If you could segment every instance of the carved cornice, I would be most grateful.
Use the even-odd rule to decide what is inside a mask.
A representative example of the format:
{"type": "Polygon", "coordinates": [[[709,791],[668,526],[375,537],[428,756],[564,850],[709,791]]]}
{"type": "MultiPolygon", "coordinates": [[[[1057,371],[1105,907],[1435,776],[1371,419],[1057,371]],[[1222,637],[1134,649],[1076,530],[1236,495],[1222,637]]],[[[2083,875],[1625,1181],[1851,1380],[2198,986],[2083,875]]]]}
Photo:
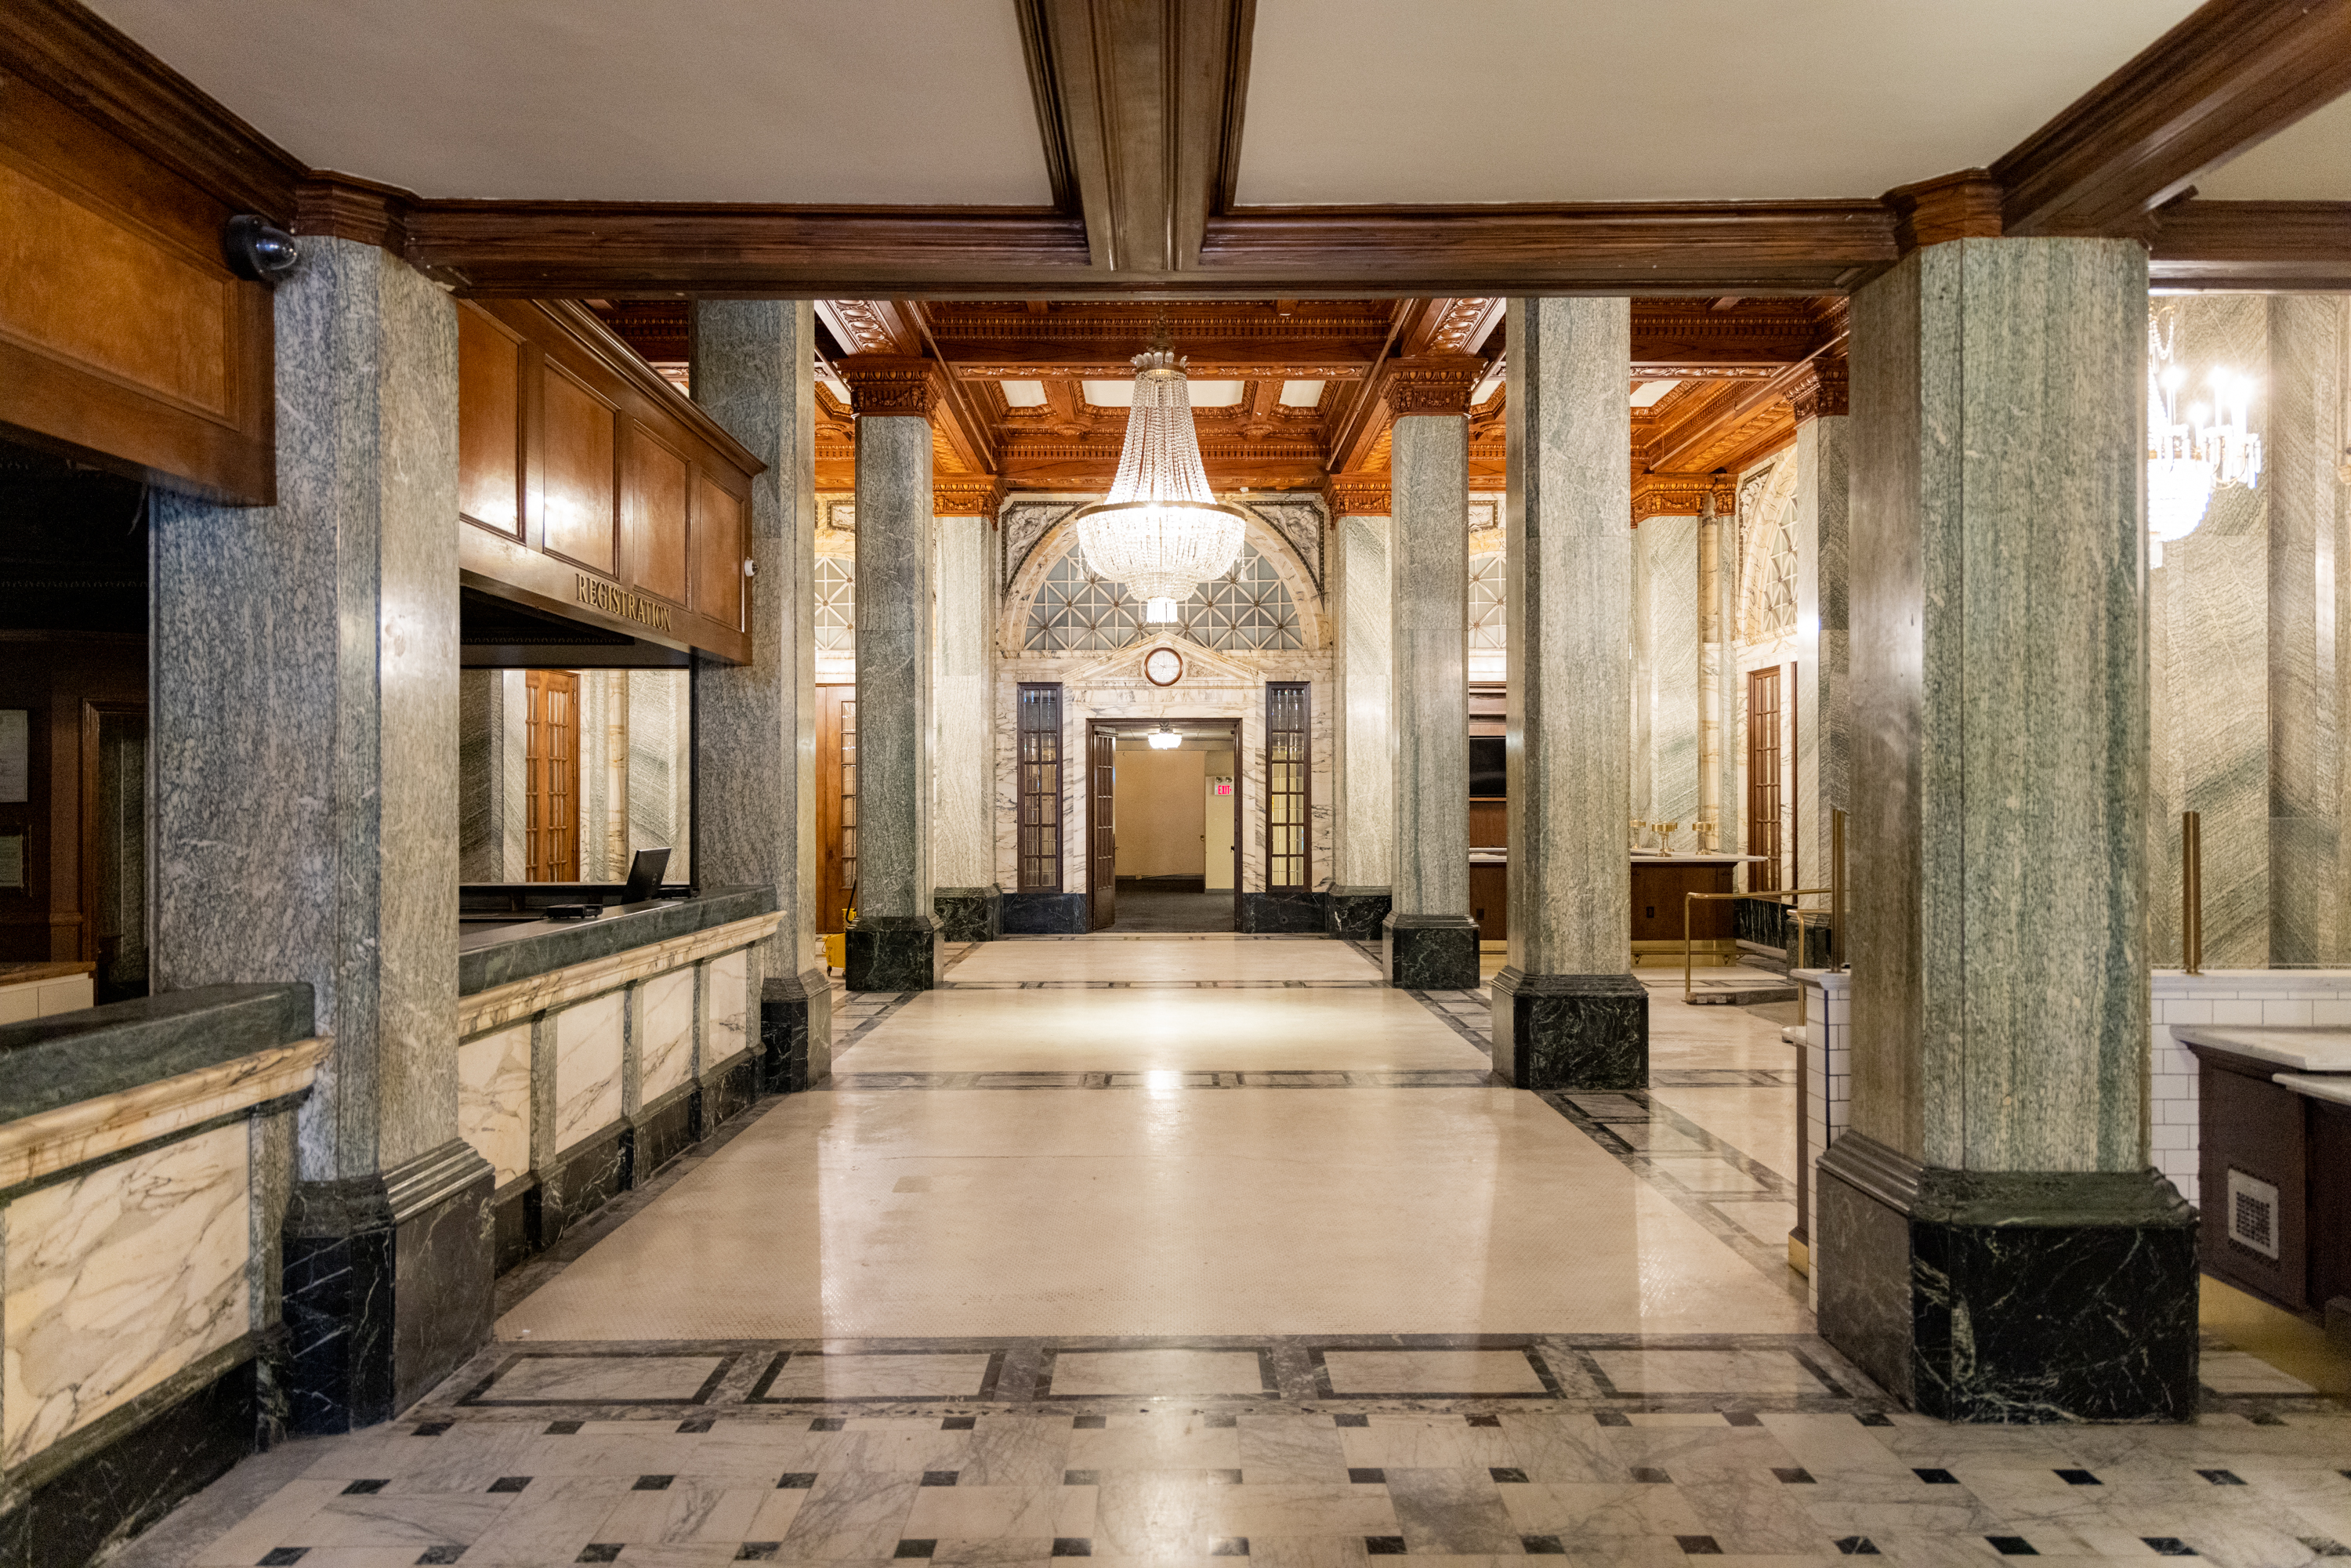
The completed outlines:
{"type": "Polygon", "coordinates": [[[852,354],[834,361],[834,369],[852,393],[852,411],[858,415],[904,415],[927,418],[936,406],[943,388],[937,362],[910,355],[852,354]]]}
{"type": "Polygon", "coordinates": [[[1631,521],[1634,526],[1651,517],[1692,517],[1699,515],[1708,495],[1716,495],[1718,516],[1728,512],[1720,498],[1730,482],[1726,476],[1706,473],[1637,474],[1632,479],[1631,521]]]}
{"type": "Polygon", "coordinates": [[[1843,415],[1848,413],[1848,364],[1842,354],[1825,354],[1799,367],[1785,385],[1794,417],[1799,423],[1821,415],[1843,415]]]}
{"type": "Polygon", "coordinates": [[[1485,362],[1473,355],[1447,353],[1401,358],[1391,362],[1382,386],[1383,395],[1396,416],[1425,415],[1467,415],[1475,387],[1486,373],[1485,362]]]}
{"type": "Polygon", "coordinates": [[[412,197],[404,190],[342,174],[319,172],[305,179],[296,187],[296,208],[292,231],[298,235],[322,235],[377,246],[397,256],[404,254],[406,240],[405,225],[412,197]]]}
{"type": "Polygon", "coordinates": [[[1331,476],[1324,486],[1325,502],[1333,519],[1343,516],[1387,517],[1391,506],[1389,476],[1385,475],[1347,474],[1331,476]]]}
{"type": "Polygon", "coordinates": [[[933,487],[934,517],[980,517],[994,520],[1003,496],[1004,480],[992,475],[968,478],[935,479],[933,487]]]}
{"type": "Polygon", "coordinates": [[[1896,214],[1896,241],[1904,256],[1921,247],[1966,237],[1999,237],[2002,235],[2001,188],[1983,169],[1970,169],[1888,191],[1883,199],[1896,214]]]}

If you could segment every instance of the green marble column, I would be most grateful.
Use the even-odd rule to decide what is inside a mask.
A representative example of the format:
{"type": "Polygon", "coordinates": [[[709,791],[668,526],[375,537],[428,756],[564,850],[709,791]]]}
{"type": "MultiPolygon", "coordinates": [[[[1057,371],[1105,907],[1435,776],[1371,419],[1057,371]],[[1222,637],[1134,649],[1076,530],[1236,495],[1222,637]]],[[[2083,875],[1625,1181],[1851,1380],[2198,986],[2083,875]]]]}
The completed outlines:
{"type": "Polygon", "coordinates": [[[1852,344],[1852,1127],[1823,1156],[1815,1249],[1822,1333],[1906,1402],[1942,1418],[1996,1421],[2187,1418],[2195,1410],[2196,1299],[2193,1213],[2147,1160],[2147,551],[2142,513],[2147,253],[2135,241],[1970,238],[1920,249],[1855,296],[1852,344]]]}

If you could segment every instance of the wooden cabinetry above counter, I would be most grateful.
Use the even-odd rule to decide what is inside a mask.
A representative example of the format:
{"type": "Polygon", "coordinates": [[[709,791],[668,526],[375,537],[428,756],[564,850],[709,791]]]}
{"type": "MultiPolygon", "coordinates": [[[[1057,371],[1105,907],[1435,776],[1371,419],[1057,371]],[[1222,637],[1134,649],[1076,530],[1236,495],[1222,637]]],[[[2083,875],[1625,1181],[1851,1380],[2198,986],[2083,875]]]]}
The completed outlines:
{"type": "Polygon", "coordinates": [[[750,657],[747,629],[755,581],[747,575],[753,482],[766,465],[642,361],[584,308],[566,302],[467,299],[459,303],[461,575],[468,586],[666,647],[697,650],[739,664],[750,657]]]}

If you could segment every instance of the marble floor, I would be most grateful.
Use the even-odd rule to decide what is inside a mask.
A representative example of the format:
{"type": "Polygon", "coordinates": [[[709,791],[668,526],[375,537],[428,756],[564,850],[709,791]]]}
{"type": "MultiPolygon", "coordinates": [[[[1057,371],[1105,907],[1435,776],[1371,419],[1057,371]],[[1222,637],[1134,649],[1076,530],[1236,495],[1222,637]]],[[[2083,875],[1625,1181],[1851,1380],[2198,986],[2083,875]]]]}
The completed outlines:
{"type": "Polygon", "coordinates": [[[2207,1414],[2190,1428],[1953,1429],[1902,1412],[1815,1335],[1784,1242],[1793,1212],[1794,1072],[1781,1006],[1683,1006],[1679,969],[1652,971],[1653,1087],[1644,1092],[1531,1094],[1489,1081],[1486,994],[1388,991],[1364,948],[1318,938],[1106,934],[956,948],[936,991],[836,998],[833,1076],[812,1092],[769,1101],[501,1283],[496,1342],[397,1423],[257,1456],[125,1552],[124,1564],[873,1563],[914,1559],[997,1568],[1079,1555],[1173,1564],[1235,1555],[1318,1568],[1401,1553],[1471,1568],[1527,1553],[1662,1566],[1692,1555],[1807,1563],[1872,1554],[1931,1563],[2202,1555],[2234,1568],[2344,1554],[2351,1539],[2351,1416],[2278,1368],[2214,1343],[2206,1354],[2207,1414]]]}

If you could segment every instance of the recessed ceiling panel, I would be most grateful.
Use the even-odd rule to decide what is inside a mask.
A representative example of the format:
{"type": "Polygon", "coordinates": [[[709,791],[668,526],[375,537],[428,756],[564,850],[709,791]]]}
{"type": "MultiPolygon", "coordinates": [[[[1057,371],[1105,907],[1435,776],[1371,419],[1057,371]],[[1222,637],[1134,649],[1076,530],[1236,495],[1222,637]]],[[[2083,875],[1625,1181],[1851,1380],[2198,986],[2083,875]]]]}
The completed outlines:
{"type": "Polygon", "coordinates": [[[95,0],[100,15],[307,163],[442,197],[833,204],[1048,204],[1051,197],[1012,0],[95,0]]]}
{"type": "Polygon", "coordinates": [[[1584,202],[1861,197],[1996,160],[2194,10],[2190,0],[1648,0],[1646,4],[1571,5],[1545,0],[1258,0],[1236,198],[1240,205],[1584,202]]]}
{"type": "Polygon", "coordinates": [[[2226,200],[2351,201],[2351,95],[2345,96],[2195,181],[2198,196],[2226,200]]]}

